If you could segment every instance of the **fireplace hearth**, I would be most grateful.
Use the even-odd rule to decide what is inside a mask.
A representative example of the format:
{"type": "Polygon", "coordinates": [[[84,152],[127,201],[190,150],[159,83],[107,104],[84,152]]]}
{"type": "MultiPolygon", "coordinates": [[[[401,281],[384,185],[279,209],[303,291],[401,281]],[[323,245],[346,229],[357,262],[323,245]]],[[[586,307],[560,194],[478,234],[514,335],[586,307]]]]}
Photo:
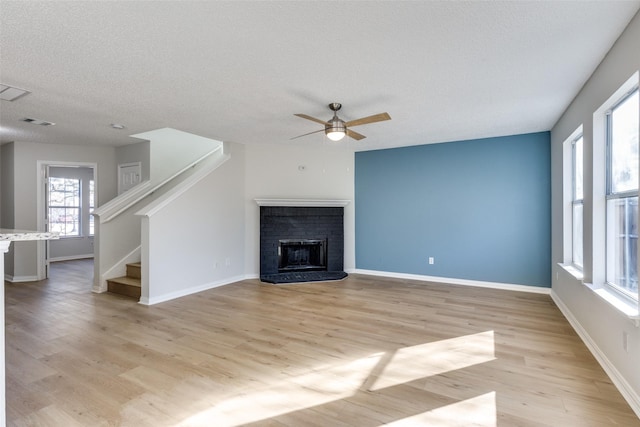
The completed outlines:
{"type": "Polygon", "coordinates": [[[270,283],[287,283],[338,280],[348,276],[344,271],[344,221],[343,207],[295,206],[260,206],[260,280],[270,283]]]}

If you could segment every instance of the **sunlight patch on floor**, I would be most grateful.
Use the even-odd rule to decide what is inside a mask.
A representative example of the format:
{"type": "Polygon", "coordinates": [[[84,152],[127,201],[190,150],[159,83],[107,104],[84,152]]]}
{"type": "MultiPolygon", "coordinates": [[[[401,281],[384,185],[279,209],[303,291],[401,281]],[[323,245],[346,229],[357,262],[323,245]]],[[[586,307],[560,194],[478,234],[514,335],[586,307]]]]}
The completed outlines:
{"type": "Polygon", "coordinates": [[[494,334],[492,330],[480,333],[457,337],[445,340],[398,349],[381,371],[369,389],[373,391],[452,371],[487,362],[495,359],[494,344],[494,334]]]}
{"type": "Polygon", "coordinates": [[[179,426],[235,426],[266,419],[280,415],[328,403],[351,396],[358,390],[360,385],[365,381],[371,371],[378,363],[383,353],[379,353],[352,362],[347,364],[307,373],[273,385],[266,386],[253,390],[249,390],[228,399],[207,410],[201,412],[183,421],[179,426]]]}
{"type": "MultiPolygon", "coordinates": [[[[345,364],[315,370],[270,384],[244,390],[182,421],[178,426],[237,426],[319,406],[350,397],[361,391],[374,391],[490,361],[495,359],[493,330],[409,347],[385,353],[377,353],[345,364]]],[[[415,420],[423,424],[422,417],[434,426],[442,425],[452,426],[451,421],[468,420],[460,413],[469,414],[468,421],[458,425],[473,426],[495,426],[495,395],[491,394],[456,403],[398,421],[399,425],[414,425],[415,420]]]]}
{"type": "Polygon", "coordinates": [[[434,427],[497,427],[496,399],[495,392],[491,392],[479,396],[461,401],[419,414],[386,424],[384,426],[393,427],[425,426],[434,427]]]}

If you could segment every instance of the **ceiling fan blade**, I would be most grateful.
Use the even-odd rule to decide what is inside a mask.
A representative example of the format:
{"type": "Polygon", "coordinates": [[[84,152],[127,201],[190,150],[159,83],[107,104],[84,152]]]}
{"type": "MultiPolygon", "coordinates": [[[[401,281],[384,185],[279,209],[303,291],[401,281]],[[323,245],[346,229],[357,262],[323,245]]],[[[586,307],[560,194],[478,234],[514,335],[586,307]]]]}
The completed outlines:
{"type": "Polygon", "coordinates": [[[291,138],[289,139],[291,140],[295,139],[309,135],[324,131],[324,129],[320,129],[322,130],[319,130],[304,134],[291,138]]]}
{"type": "Polygon", "coordinates": [[[326,125],[327,123],[327,122],[310,116],[305,114],[298,113],[293,115],[309,120],[313,121],[320,124],[326,125]]]}
{"type": "Polygon", "coordinates": [[[367,137],[363,135],[353,131],[349,129],[347,129],[346,132],[347,135],[352,138],[356,140],[360,140],[365,138],[367,137]]]}
{"type": "Polygon", "coordinates": [[[388,113],[384,112],[379,114],[374,115],[346,122],[345,124],[347,127],[351,127],[356,126],[372,123],[381,121],[390,120],[391,118],[388,113]]]}

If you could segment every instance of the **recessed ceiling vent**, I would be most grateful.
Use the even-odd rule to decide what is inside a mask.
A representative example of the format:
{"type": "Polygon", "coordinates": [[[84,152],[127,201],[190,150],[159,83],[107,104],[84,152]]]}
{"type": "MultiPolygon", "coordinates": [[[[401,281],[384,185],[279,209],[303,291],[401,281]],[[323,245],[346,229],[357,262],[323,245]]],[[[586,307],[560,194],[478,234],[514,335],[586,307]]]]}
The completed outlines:
{"type": "Polygon", "coordinates": [[[32,92],[26,90],[4,84],[0,84],[0,99],[8,101],[14,101],[19,98],[28,94],[32,92]]]}
{"type": "Polygon", "coordinates": [[[55,125],[55,123],[42,120],[38,119],[30,118],[24,118],[20,120],[22,121],[33,124],[43,126],[50,126],[55,125]]]}

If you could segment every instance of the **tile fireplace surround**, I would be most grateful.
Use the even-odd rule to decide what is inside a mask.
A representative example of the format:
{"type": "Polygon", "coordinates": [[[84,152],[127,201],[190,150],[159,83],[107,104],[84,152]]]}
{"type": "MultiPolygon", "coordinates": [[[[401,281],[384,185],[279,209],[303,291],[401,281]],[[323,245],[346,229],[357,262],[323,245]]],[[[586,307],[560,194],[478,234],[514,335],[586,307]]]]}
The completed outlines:
{"type": "Polygon", "coordinates": [[[338,280],[348,276],[344,271],[344,206],[350,202],[346,200],[287,199],[255,199],[260,207],[260,279],[265,282],[272,283],[289,283],[338,280]],[[292,240],[319,240],[326,241],[326,265],[321,267],[317,266],[302,265],[298,268],[288,266],[286,270],[279,268],[279,254],[281,250],[281,243],[292,240]]]}

